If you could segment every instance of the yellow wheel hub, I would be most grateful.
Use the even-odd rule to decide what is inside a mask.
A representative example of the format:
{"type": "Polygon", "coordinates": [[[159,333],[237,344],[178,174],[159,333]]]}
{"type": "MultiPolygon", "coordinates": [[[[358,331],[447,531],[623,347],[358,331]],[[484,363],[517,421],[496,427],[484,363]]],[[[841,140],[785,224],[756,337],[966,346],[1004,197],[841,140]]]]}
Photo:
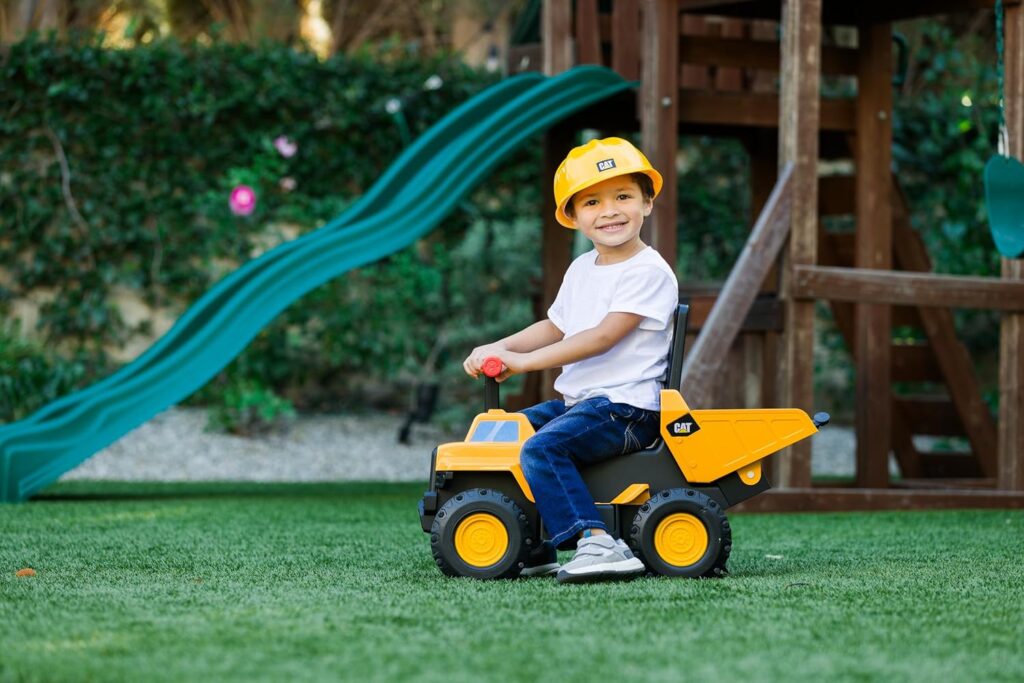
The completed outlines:
{"type": "Polygon", "coordinates": [[[494,515],[486,513],[476,513],[468,516],[457,527],[454,538],[455,549],[459,557],[468,565],[480,568],[492,566],[504,556],[509,546],[509,536],[504,524],[494,515]]]}
{"type": "Polygon", "coordinates": [[[709,537],[705,526],[697,517],[688,513],[675,513],[668,516],[659,523],[654,533],[654,547],[661,559],[669,565],[684,567],[692,565],[703,557],[708,547],[709,537]]]}

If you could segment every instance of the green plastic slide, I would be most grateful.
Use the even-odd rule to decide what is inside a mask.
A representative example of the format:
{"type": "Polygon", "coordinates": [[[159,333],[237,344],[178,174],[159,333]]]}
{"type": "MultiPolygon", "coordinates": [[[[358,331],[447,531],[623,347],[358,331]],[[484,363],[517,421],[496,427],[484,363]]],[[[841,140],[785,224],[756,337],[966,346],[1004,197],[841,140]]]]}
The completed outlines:
{"type": "Polygon", "coordinates": [[[460,105],[406,149],[364,196],[328,225],[276,248],[248,262],[216,284],[187,311],[166,334],[137,359],[92,386],[56,400],[22,421],[0,426],[0,502],[14,502],[26,499],[123,435],[198,390],[247,346],[257,333],[299,297],[337,276],[403,249],[436,226],[514,150],[551,125],[577,111],[636,85],[603,67],[582,66],[548,79],[538,74],[526,74],[507,79],[460,105]]]}

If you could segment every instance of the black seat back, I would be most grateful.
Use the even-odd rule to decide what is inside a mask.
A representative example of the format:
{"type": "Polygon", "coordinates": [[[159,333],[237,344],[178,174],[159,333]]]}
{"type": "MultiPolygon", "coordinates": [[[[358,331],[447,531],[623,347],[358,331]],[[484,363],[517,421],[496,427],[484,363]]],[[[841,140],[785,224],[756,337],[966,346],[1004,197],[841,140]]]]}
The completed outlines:
{"type": "Polygon", "coordinates": [[[680,391],[681,375],[683,364],[686,331],[689,306],[685,304],[680,304],[675,314],[674,329],[674,334],[668,357],[668,375],[665,388],[680,391]]]}

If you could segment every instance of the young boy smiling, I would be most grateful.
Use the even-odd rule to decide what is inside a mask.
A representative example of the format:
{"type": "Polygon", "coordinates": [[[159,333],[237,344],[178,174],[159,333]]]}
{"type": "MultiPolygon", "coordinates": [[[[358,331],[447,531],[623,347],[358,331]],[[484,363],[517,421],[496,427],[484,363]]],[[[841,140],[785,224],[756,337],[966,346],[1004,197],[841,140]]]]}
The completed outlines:
{"type": "Polygon", "coordinates": [[[640,231],[663,182],[643,154],[626,140],[606,137],[572,149],[555,174],[556,218],[562,226],[582,231],[595,248],[572,261],[546,319],[496,342],[475,348],[464,363],[465,371],[476,378],[486,357],[500,357],[505,367],[498,382],[513,374],[562,366],[555,388],[564,398],[545,402],[523,411],[537,432],[524,443],[519,459],[553,547],[578,536],[574,559],[559,568],[552,551],[548,563],[523,570],[528,576],[556,572],[560,583],[634,576],[645,568],[622,541],[609,535],[579,471],[582,466],[642,449],[657,439],[659,399],[672,332],[671,324],[678,301],[678,286],[674,273],[661,256],[640,239],[640,231]]]}

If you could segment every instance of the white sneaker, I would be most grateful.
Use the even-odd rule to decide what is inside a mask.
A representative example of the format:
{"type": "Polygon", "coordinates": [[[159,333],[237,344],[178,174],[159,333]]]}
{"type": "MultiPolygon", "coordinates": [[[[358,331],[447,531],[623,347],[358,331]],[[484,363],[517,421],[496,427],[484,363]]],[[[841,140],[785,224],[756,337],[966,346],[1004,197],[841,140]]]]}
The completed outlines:
{"type": "Polygon", "coordinates": [[[602,534],[582,538],[578,541],[576,553],[571,561],[562,566],[557,575],[557,580],[561,583],[585,582],[619,578],[629,578],[641,573],[645,570],[644,564],[636,558],[626,544],[608,534],[602,534]]]}

